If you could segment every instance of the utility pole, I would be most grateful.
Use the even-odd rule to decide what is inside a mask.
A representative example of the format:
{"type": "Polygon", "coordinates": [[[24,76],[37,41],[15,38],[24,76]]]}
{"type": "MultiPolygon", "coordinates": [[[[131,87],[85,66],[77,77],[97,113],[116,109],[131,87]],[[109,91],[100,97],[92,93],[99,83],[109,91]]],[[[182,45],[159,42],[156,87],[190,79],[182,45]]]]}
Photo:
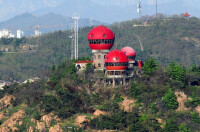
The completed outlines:
{"type": "Polygon", "coordinates": [[[73,17],[71,18],[74,19],[74,53],[75,51],[74,55],[76,55],[74,57],[77,61],[78,57],[78,21],[80,18],[74,13],[73,17]]]}

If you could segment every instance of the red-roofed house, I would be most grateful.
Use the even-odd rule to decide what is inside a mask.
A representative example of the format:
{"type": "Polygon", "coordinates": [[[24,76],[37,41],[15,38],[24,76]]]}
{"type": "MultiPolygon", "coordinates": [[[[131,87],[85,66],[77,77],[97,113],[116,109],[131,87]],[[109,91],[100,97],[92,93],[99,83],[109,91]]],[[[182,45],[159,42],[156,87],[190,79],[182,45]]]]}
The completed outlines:
{"type": "Polygon", "coordinates": [[[184,15],[185,18],[189,18],[191,16],[186,12],[184,15]]]}
{"type": "Polygon", "coordinates": [[[77,69],[82,71],[83,70],[86,68],[86,64],[91,63],[93,63],[93,61],[77,61],[79,62],[75,62],[76,67],[77,69]]]}

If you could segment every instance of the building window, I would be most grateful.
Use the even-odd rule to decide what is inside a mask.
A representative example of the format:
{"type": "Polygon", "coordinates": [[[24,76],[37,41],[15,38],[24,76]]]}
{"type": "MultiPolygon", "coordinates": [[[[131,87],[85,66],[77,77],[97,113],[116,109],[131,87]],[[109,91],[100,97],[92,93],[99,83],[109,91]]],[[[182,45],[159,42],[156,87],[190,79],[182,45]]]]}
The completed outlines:
{"type": "Polygon", "coordinates": [[[114,70],[113,72],[112,70],[110,75],[114,75],[114,70]]]}
{"type": "Polygon", "coordinates": [[[98,59],[101,59],[101,55],[98,55],[98,59]]]}
{"type": "Polygon", "coordinates": [[[114,39],[95,39],[93,40],[88,40],[89,42],[89,44],[113,44],[114,43],[114,39]]]}
{"type": "Polygon", "coordinates": [[[101,65],[102,64],[98,63],[98,67],[101,67],[101,65]]]}
{"type": "Polygon", "coordinates": [[[96,59],[96,56],[94,54],[94,59],[96,59]]]}
{"type": "Polygon", "coordinates": [[[127,62],[117,63],[108,62],[104,64],[106,65],[104,66],[128,66],[128,63],[127,62]]]}
{"type": "Polygon", "coordinates": [[[115,71],[115,75],[120,75],[120,71],[115,71]]]}
{"type": "Polygon", "coordinates": [[[78,63],[77,68],[78,70],[82,68],[81,67],[78,63]]]}

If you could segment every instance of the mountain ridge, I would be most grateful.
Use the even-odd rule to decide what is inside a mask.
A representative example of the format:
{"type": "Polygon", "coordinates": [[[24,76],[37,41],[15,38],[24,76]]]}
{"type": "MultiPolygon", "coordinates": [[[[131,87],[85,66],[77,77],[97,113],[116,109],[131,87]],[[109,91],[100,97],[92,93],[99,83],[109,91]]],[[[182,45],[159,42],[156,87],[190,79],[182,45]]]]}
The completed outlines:
{"type": "MultiPolygon", "coordinates": [[[[23,14],[16,16],[6,21],[0,23],[0,28],[3,29],[9,29],[13,32],[14,32],[18,29],[20,29],[24,31],[26,36],[27,35],[34,34],[34,27],[37,25],[41,26],[41,28],[39,30],[43,33],[52,32],[58,30],[66,30],[71,29],[74,23],[74,21],[71,17],[67,17],[59,14],[51,13],[46,14],[39,16],[36,15],[32,13],[23,13],[23,14]],[[42,28],[42,25],[43,26],[48,27],[49,25],[49,28],[42,28]],[[51,27],[51,26],[55,26],[56,27],[51,27]]],[[[79,27],[83,27],[87,26],[98,25],[100,24],[100,21],[88,19],[89,18],[80,18],[79,23],[79,27]]],[[[102,23],[106,25],[108,24],[104,23],[102,23]]]]}

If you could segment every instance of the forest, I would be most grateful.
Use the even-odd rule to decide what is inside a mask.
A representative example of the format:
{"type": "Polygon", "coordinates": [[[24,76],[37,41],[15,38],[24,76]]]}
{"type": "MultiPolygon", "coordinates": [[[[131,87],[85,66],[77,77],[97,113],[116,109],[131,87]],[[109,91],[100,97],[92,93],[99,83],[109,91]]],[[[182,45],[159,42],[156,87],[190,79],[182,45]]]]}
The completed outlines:
{"type": "MultiPolygon", "coordinates": [[[[143,17],[140,19],[127,21],[113,24],[108,27],[112,29],[115,34],[115,43],[113,49],[117,48],[120,49],[125,46],[129,46],[135,49],[137,53],[137,58],[144,61],[150,57],[154,58],[161,66],[168,67],[169,62],[174,62],[178,64],[182,65],[188,68],[193,64],[198,65],[200,64],[200,31],[198,30],[200,27],[200,19],[193,17],[188,20],[181,16],[174,16],[166,18],[161,15],[158,19],[148,16],[143,17]],[[143,47],[143,52],[141,49],[141,44],[143,47]],[[143,25],[141,26],[133,26],[135,25],[143,25]]],[[[20,39],[12,38],[9,39],[3,38],[0,41],[0,46],[10,45],[14,46],[16,51],[18,51],[20,45],[40,45],[36,51],[23,52],[25,53],[17,52],[12,54],[8,53],[0,52],[0,80],[11,81],[15,80],[18,81],[23,81],[29,78],[37,77],[44,78],[49,76],[48,68],[49,70],[53,65],[57,65],[63,61],[70,61],[71,49],[72,42],[69,36],[73,35],[72,34],[71,29],[67,31],[57,31],[53,33],[49,33],[38,37],[33,37],[31,36],[20,39]]],[[[88,45],[87,34],[93,27],[84,27],[79,29],[79,55],[80,59],[83,57],[91,57],[92,55],[91,51],[88,45]]]]}
{"type": "Polygon", "coordinates": [[[115,87],[107,85],[106,87],[99,79],[103,77],[101,71],[97,71],[95,72],[91,64],[88,64],[83,72],[77,72],[73,62],[64,61],[56,66],[52,65],[49,75],[49,80],[39,80],[32,83],[20,84],[16,83],[10,86],[5,86],[3,92],[1,89],[0,97],[3,98],[8,95],[13,97],[10,105],[3,107],[5,104],[1,103],[0,112],[3,116],[0,120],[1,125],[0,129],[6,127],[5,123],[13,114],[20,110],[25,111],[20,121],[23,121],[15,125],[17,131],[26,131],[31,128],[35,131],[39,130],[44,131],[48,131],[53,127],[58,125],[64,131],[85,131],[108,130],[138,132],[158,131],[169,132],[191,132],[200,130],[200,112],[198,109],[200,105],[200,65],[193,65],[188,68],[173,62],[169,63],[168,68],[161,66],[154,58],[147,58],[142,70],[143,72],[138,76],[134,76],[127,85],[119,85],[115,87]],[[50,113],[52,120],[48,123],[42,118],[50,113]],[[77,120],[80,116],[84,116],[84,121],[77,125],[77,120]],[[122,105],[124,101],[133,101],[129,103],[127,109],[122,105]],[[36,122],[45,123],[44,127],[40,129],[38,126],[39,123],[33,123],[36,122]],[[97,110],[102,112],[102,114],[94,116],[94,114],[97,110]]]}

